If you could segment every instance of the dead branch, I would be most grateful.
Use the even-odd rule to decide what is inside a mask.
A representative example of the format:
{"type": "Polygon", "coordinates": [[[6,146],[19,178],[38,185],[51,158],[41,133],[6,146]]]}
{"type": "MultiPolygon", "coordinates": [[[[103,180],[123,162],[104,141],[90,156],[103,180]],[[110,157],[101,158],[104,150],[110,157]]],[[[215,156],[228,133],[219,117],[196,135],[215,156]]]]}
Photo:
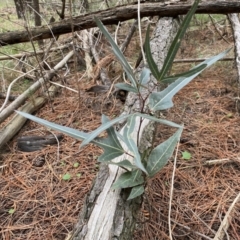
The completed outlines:
{"type": "Polygon", "coordinates": [[[224,237],[227,231],[231,221],[232,217],[231,215],[233,211],[235,206],[239,200],[240,198],[240,192],[236,197],[231,205],[228,210],[218,230],[213,240],[222,240],[224,237]]]}
{"type": "Polygon", "coordinates": [[[111,85],[111,81],[109,77],[105,68],[103,67],[105,66],[111,62],[113,58],[113,56],[111,53],[110,57],[108,56],[100,60],[99,54],[98,53],[95,47],[95,42],[93,38],[94,34],[93,33],[94,30],[92,29],[89,35],[89,42],[92,54],[94,59],[97,64],[95,68],[94,75],[94,80],[96,81],[100,74],[100,76],[101,80],[104,85],[108,85],[109,86],[111,85]]]}
{"type": "Polygon", "coordinates": [[[3,122],[6,118],[12,114],[14,110],[21,106],[24,102],[29,96],[29,93],[33,94],[34,93],[41,87],[45,80],[50,80],[53,76],[57,70],[64,66],[67,61],[73,56],[74,52],[75,51],[72,51],[68,53],[65,58],[60,61],[56,66],[45,74],[44,78],[41,78],[36,82],[32,85],[14,101],[0,113],[0,122],[3,122]]]}
{"type": "MultiPolygon", "coordinates": [[[[0,148],[10,140],[23,126],[27,120],[26,118],[16,114],[12,119],[0,132],[1,132],[0,137],[0,148]]],[[[38,98],[33,99],[33,101],[30,101],[23,106],[20,110],[21,111],[29,113],[32,113],[36,111],[46,102],[47,102],[47,97],[45,93],[45,96],[41,97],[36,97],[38,98]]],[[[55,86],[51,86],[49,90],[49,94],[53,97],[59,88],[60,87],[55,86]]]]}
{"type": "MultiPolygon", "coordinates": [[[[54,33],[54,35],[59,35],[89,28],[96,27],[96,24],[92,17],[94,16],[100,19],[105,25],[118,24],[119,21],[124,21],[137,18],[137,3],[134,3],[105,10],[83,15],[69,19],[58,22],[53,23],[48,26],[36,27],[30,29],[32,37],[31,39],[27,31],[16,31],[5,33],[0,34],[0,45],[2,46],[24,42],[34,41],[42,39],[52,38],[54,33]],[[51,27],[49,30],[49,26],[51,27]]],[[[147,2],[141,4],[141,17],[152,16],[157,16],[161,17],[168,16],[176,16],[186,14],[189,10],[192,4],[184,4],[181,2],[170,3],[164,2],[147,2]]],[[[240,13],[240,2],[235,0],[236,1],[225,1],[208,1],[200,3],[195,13],[217,14],[221,14],[240,13]]]]}
{"type": "MultiPolygon", "coordinates": [[[[8,55],[4,53],[0,52],[0,54],[4,55],[6,56],[0,56],[0,61],[7,60],[16,59],[14,60],[19,59],[20,59],[25,56],[28,57],[34,56],[36,55],[45,53],[45,50],[39,50],[41,51],[31,52],[27,52],[19,54],[12,55],[8,55]]],[[[58,47],[54,48],[52,48],[48,51],[50,52],[54,52],[56,51],[65,49],[69,47],[70,46],[65,45],[63,46],[58,47]]]]}

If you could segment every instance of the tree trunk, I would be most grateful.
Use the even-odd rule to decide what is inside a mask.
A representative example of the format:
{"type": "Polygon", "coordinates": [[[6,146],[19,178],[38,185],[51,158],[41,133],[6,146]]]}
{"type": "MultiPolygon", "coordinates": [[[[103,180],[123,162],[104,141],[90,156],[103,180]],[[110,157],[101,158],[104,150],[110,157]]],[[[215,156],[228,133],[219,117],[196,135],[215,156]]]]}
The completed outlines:
{"type": "MultiPolygon", "coordinates": [[[[41,39],[52,38],[52,34],[59,35],[72,32],[72,30],[76,31],[94,27],[96,27],[96,24],[92,17],[94,16],[100,19],[105,25],[116,24],[120,21],[125,21],[130,19],[137,18],[137,3],[129,4],[130,5],[120,6],[105,10],[83,15],[59,22],[51,23],[51,29],[49,29],[49,26],[45,26],[33,28],[31,30],[32,39],[29,38],[29,33],[26,31],[17,31],[4,33],[0,34],[0,45],[3,46],[10,44],[14,44],[23,42],[27,42],[31,40],[35,41],[41,39]]],[[[185,4],[181,2],[170,3],[156,2],[146,2],[141,4],[141,17],[148,16],[157,16],[161,17],[168,16],[175,16],[187,13],[191,6],[191,4],[185,4]]],[[[221,0],[223,1],[209,1],[200,3],[195,13],[206,13],[210,14],[219,13],[225,14],[232,13],[240,13],[240,2],[235,0],[235,1],[228,2],[221,0]]]]}
{"type": "MultiPolygon", "coordinates": [[[[114,182],[123,171],[123,170],[114,165],[108,165],[101,164],[101,166],[95,182],[89,194],[87,195],[85,204],[83,208],[71,239],[78,240],[88,240],[92,239],[97,240],[107,240],[118,239],[123,240],[132,239],[138,214],[140,210],[142,202],[142,196],[131,200],[127,201],[130,189],[118,190],[112,190],[111,187],[114,182]]],[[[160,69],[166,56],[169,47],[177,30],[178,26],[173,18],[161,18],[158,22],[151,45],[153,56],[160,69]]],[[[151,147],[151,140],[154,130],[154,125],[146,119],[141,123],[140,140],[140,152],[150,147],[151,147]]],[[[124,114],[139,111],[141,104],[138,98],[135,94],[130,93],[127,100],[124,114]]],[[[140,125],[138,121],[135,127],[136,131],[135,141],[137,141],[137,131],[140,125]]],[[[125,155],[118,158],[118,160],[129,159],[129,156],[125,155]]],[[[137,71],[140,73],[142,63],[137,71]]],[[[153,86],[154,79],[151,79],[153,86]]]]}
{"type": "Polygon", "coordinates": [[[19,19],[23,18],[22,17],[23,11],[23,2],[20,0],[14,0],[15,5],[18,18],[19,19]]]}

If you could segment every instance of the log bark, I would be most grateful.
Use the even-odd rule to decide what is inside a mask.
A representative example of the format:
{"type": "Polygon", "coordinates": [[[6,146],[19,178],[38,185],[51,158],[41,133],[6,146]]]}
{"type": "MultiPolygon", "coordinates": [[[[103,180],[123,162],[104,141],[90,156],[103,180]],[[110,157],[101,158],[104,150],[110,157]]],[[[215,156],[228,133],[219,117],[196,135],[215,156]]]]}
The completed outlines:
{"type": "Polygon", "coordinates": [[[235,45],[235,57],[238,76],[238,83],[240,87],[240,23],[239,18],[237,14],[229,14],[228,16],[231,23],[232,28],[234,37],[235,45]]]}
{"type": "MultiPolygon", "coordinates": [[[[27,31],[16,31],[5,33],[0,34],[0,46],[4,46],[6,45],[38,40],[43,39],[52,38],[54,33],[55,36],[72,32],[72,30],[77,31],[89,28],[96,27],[96,24],[93,18],[93,16],[97,17],[102,21],[104,25],[116,24],[120,21],[125,21],[131,19],[137,18],[137,3],[135,3],[105,10],[83,15],[59,22],[57,22],[50,24],[51,28],[50,30],[48,26],[36,27],[31,29],[31,33],[32,39],[29,35],[27,31]]],[[[141,4],[141,17],[150,16],[160,16],[158,17],[172,16],[173,17],[179,15],[186,14],[190,8],[192,4],[185,4],[181,2],[168,3],[160,2],[146,2],[141,4]]],[[[209,1],[200,3],[195,13],[223,14],[238,13],[240,12],[240,2],[235,0],[236,1],[225,1],[209,1]]]]}
{"type": "MultiPolygon", "coordinates": [[[[123,240],[132,239],[137,217],[141,207],[142,197],[140,197],[127,201],[127,199],[130,189],[118,190],[112,190],[111,187],[114,182],[123,172],[123,170],[114,165],[107,165],[101,164],[99,172],[91,191],[89,193],[86,198],[86,202],[83,208],[78,222],[73,232],[71,239],[78,240],[88,240],[92,239],[97,240],[103,240],[115,239],[123,240]]],[[[154,36],[154,37],[151,41],[151,45],[153,56],[159,67],[160,68],[166,56],[168,49],[177,30],[178,26],[173,18],[163,18],[158,21],[154,36]]],[[[139,118],[135,125],[134,140],[140,139],[140,151],[142,152],[150,147],[151,147],[154,128],[154,124],[145,119],[140,125],[140,120],[139,118]],[[138,130],[140,126],[140,133],[138,137],[138,130]]],[[[129,93],[129,94],[125,108],[124,114],[140,111],[142,104],[141,99],[133,93],[129,93]]],[[[125,155],[113,160],[116,161],[120,161],[124,159],[132,160],[129,155],[125,155]]],[[[141,63],[137,73],[139,75],[143,65],[141,63]]],[[[153,87],[154,78],[149,85],[153,87]]],[[[143,93],[146,97],[148,93],[147,90],[143,93]]],[[[124,128],[120,131],[123,132],[124,128]]]]}

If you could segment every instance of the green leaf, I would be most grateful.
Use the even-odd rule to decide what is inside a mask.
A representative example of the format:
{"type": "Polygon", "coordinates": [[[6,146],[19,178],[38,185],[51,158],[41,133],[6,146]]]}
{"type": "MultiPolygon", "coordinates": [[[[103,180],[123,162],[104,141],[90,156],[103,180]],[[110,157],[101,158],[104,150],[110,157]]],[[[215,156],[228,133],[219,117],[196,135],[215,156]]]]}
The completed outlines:
{"type": "Polygon", "coordinates": [[[132,165],[132,163],[131,162],[127,160],[124,160],[120,162],[109,162],[109,164],[118,165],[116,166],[132,169],[136,169],[136,166],[132,165]]]}
{"type": "MultiPolygon", "coordinates": [[[[112,126],[107,129],[108,137],[106,138],[98,138],[93,142],[97,145],[104,149],[104,153],[98,158],[98,161],[102,162],[109,161],[117,157],[122,155],[124,152],[124,151],[119,141],[115,132],[114,127],[113,128],[112,126]]],[[[102,123],[105,124],[110,122],[108,118],[104,115],[102,115],[102,123]]]]}
{"type": "Polygon", "coordinates": [[[89,143],[99,135],[99,134],[107,129],[120,121],[125,119],[133,115],[134,114],[131,114],[127,115],[123,115],[116,118],[103,124],[98,128],[92,132],[88,134],[89,135],[85,138],[80,147],[82,147],[87,144],[89,143]]]}
{"type": "Polygon", "coordinates": [[[135,113],[135,115],[140,117],[148,119],[152,121],[153,121],[166,125],[173,127],[179,128],[183,128],[183,126],[167,120],[163,119],[159,119],[153,116],[145,114],[137,113],[135,113]]]}
{"type": "Polygon", "coordinates": [[[149,69],[145,67],[144,67],[142,71],[141,72],[139,83],[142,85],[145,85],[149,82],[150,78],[150,73],[151,73],[149,69]]]}
{"type": "Polygon", "coordinates": [[[130,200],[135,198],[143,194],[144,192],[144,186],[142,185],[138,186],[136,186],[132,188],[131,192],[127,200],[130,200]]]}
{"type": "Polygon", "coordinates": [[[130,117],[129,116],[128,121],[123,131],[123,134],[124,142],[127,146],[129,150],[133,153],[135,165],[140,169],[146,173],[147,175],[147,172],[141,161],[141,157],[136,144],[132,136],[132,135],[135,130],[136,120],[136,116],[134,115],[130,117]]]}
{"type": "Polygon", "coordinates": [[[182,153],[182,158],[185,160],[190,160],[191,158],[191,153],[187,152],[189,151],[185,151],[183,152],[182,153]]]}
{"type": "Polygon", "coordinates": [[[152,56],[150,45],[150,40],[149,36],[150,26],[148,26],[146,34],[145,43],[144,48],[145,46],[145,53],[148,65],[151,71],[151,72],[156,79],[158,80],[159,74],[160,74],[157,66],[152,56]]]}
{"type": "Polygon", "coordinates": [[[76,175],[79,179],[80,178],[82,174],[81,173],[77,173],[76,175]]]}
{"type": "Polygon", "coordinates": [[[129,84],[123,83],[118,83],[114,85],[116,86],[116,87],[120,89],[127,90],[125,91],[131,92],[138,93],[138,89],[137,89],[133,87],[129,84]]]}
{"type": "Polygon", "coordinates": [[[75,168],[79,167],[79,163],[77,162],[76,161],[73,165],[74,169],[75,168]]]}
{"type": "Polygon", "coordinates": [[[82,140],[86,138],[89,134],[90,133],[87,133],[71,128],[56,124],[45,120],[34,116],[27,113],[22,112],[18,111],[16,111],[16,112],[24,117],[36,122],[40,124],[50,128],[66,134],[76,139],[82,140]]]}
{"type": "Polygon", "coordinates": [[[163,83],[171,83],[175,81],[180,78],[184,79],[183,80],[187,77],[189,77],[200,71],[205,69],[206,68],[206,64],[204,64],[204,62],[202,63],[196,67],[195,67],[188,71],[183,73],[177,74],[173,76],[170,76],[162,79],[164,80],[160,81],[163,83]]]}
{"type": "Polygon", "coordinates": [[[204,68],[200,70],[194,74],[188,77],[181,77],[171,84],[161,92],[155,92],[150,95],[149,100],[149,105],[152,111],[160,110],[164,110],[172,107],[173,105],[172,99],[175,94],[179,91],[185,86],[198,75],[206,68],[210,66],[217,61],[226,55],[230,50],[230,49],[227,50],[215,56],[208,59],[203,62],[204,68]]]}
{"type": "Polygon", "coordinates": [[[190,23],[191,19],[195,12],[197,8],[199,1],[200,0],[196,0],[188,13],[185,17],[180,27],[178,32],[173,41],[169,49],[167,56],[165,60],[162,68],[158,76],[157,80],[160,81],[162,80],[170,69],[172,65],[174,59],[180,46],[182,40],[187,29],[190,23]]]}
{"type": "Polygon", "coordinates": [[[180,138],[182,131],[182,129],[179,129],[175,134],[152,150],[152,151],[149,156],[146,169],[147,169],[148,172],[150,177],[152,177],[163,168],[166,164],[168,160],[172,155],[176,145],[180,138]]]}
{"type": "Polygon", "coordinates": [[[94,17],[95,21],[96,21],[97,25],[104,35],[107,38],[113,49],[113,51],[116,56],[119,60],[125,71],[128,76],[129,79],[135,88],[137,89],[137,85],[134,74],[131,67],[125,58],[122,52],[119,48],[115,42],[112,38],[108,31],[104,26],[100,20],[98,18],[94,17]]]}
{"type": "Polygon", "coordinates": [[[13,214],[15,211],[16,210],[12,208],[10,209],[9,209],[8,213],[11,214],[13,214]]]}
{"type": "Polygon", "coordinates": [[[62,179],[66,181],[71,179],[71,175],[68,173],[67,173],[63,175],[62,179]]]}
{"type": "Polygon", "coordinates": [[[134,187],[134,186],[142,184],[144,181],[144,179],[142,175],[140,170],[133,170],[135,171],[126,172],[121,175],[112,186],[113,189],[124,188],[134,187]]]}

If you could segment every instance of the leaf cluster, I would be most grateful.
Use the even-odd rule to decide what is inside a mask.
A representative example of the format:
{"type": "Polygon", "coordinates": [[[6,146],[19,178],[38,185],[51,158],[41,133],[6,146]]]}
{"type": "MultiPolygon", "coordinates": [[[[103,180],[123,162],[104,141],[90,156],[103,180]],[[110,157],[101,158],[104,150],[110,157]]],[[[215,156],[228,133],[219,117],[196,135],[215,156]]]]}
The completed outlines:
{"type": "MultiPolygon", "coordinates": [[[[128,199],[132,199],[142,194],[144,190],[147,177],[153,177],[165,166],[172,155],[178,141],[179,141],[183,128],[182,126],[167,120],[157,118],[143,112],[130,114],[121,116],[114,119],[110,120],[104,115],[102,117],[102,124],[97,129],[90,133],[87,133],[53,123],[22,112],[16,112],[27,118],[37,122],[52,129],[59,131],[82,141],[81,147],[91,143],[95,144],[104,150],[103,154],[99,157],[97,161],[117,165],[126,171],[116,181],[113,185],[113,189],[118,188],[132,188],[128,199]],[[150,153],[146,156],[139,152],[139,147],[136,141],[136,134],[139,130],[137,123],[142,121],[145,119],[174,127],[178,129],[171,137],[150,151],[150,153]],[[126,119],[127,121],[121,134],[115,131],[114,124],[126,119]],[[101,138],[98,137],[103,131],[107,131],[107,138],[101,138]],[[121,156],[125,154],[123,159],[119,163],[113,160],[121,156]],[[127,149],[124,148],[122,143],[127,146],[127,149]],[[130,161],[128,155],[132,160],[130,161]]],[[[169,84],[166,88],[158,92],[151,92],[148,98],[147,113],[156,111],[170,109],[173,105],[172,97],[204,70],[211,65],[227,54],[229,50],[223,52],[215,56],[210,58],[186,72],[173,76],[166,76],[170,69],[184,35],[198,4],[199,0],[196,0],[191,9],[185,18],[174,40],[171,45],[163,66],[159,72],[157,65],[153,59],[150,47],[149,27],[147,31],[145,43],[145,53],[149,68],[143,68],[138,81],[130,65],[117,45],[112,38],[108,31],[99,20],[95,18],[96,23],[111,45],[114,53],[120,62],[129,80],[129,84],[123,83],[117,83],[115,87],[136,93],[141,97],[142,87],[146,87],[150,79],[151,74],[160,82],[169,84]]]]}

